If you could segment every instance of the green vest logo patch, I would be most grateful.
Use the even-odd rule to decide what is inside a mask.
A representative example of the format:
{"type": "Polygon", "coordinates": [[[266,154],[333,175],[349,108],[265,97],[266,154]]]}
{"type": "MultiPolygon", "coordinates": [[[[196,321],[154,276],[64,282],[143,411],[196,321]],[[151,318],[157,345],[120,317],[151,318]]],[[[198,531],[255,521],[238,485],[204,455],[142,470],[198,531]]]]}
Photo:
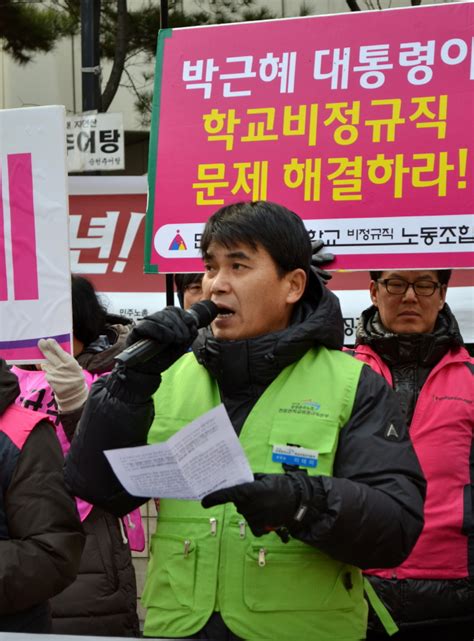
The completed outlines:
{"type": "Polygon", "coordinates": [[[290,407],[285,407],[279,408],[278,412],[288,414],[302,414],[312,416],[317,416],[323,418],[329,418],[329,414],[321,411],[321,404],[315,401],[309,400],[304,400],[291,403],[290,407]]]}

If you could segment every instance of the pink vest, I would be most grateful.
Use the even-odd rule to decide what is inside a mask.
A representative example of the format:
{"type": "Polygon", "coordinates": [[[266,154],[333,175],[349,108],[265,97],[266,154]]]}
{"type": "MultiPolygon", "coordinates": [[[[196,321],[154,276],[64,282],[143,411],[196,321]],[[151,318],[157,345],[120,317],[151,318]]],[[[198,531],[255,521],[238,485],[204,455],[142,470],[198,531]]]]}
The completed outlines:
{"type": "Polygon", "coordinates": [[[41,420],[50,420],[49,417],[39,412],[32,412],[20,406],[14,405],[10,405],[7,409],[0,417],[0,431],[6,434],[18,449],[22,449],[26,440],[33,429],[41,420]]]}
{"type": "MultiPolygon", "coordinates": [[[[368,573],[387,578],[452,579],[468,577],[468,542],[466,534],[462,532],[464,513],[464,491],[470,496],[470,471],[469,464],[473,433],[473,375],[465,364],[474,362],[463,347],[447,353],[430,373],[419,395],[410,427],[410,435],[427,482],[427,494],[424,511],[425,524],[422,533],[407,560],[396,569],[369,570],[368,573]]],[[[356,347],[356,357],[368,364],[392,385],[392,378],[388,367],[372,349],[364,345],[356,347]]]]}
{"type": "MultiPolygon", "coordinates": [[[[58,408],[52,391],[42,370],[26,370],[13,366],[12,371],[19,379],[21,393],[14,403],[27,409],[34,410],[35,414],[41,411],[43,418],[48,418],[55,426],[57,436],[61,445],[64,456],[69,452],[70,443],[60,422],[58,408]]],[[[145,547],[145,538],[140,510],[138,508],[122,519],[128,541],[131,549],[137,551],[143,551],[145,547]]],[[[81,521],[85,520],[92,510],[93,506],[80,498],[76,497],[76,502],[81,521]]],[[[92,383],[100,377],[83,369],[87,385],[90,389],[92,383]]]]}

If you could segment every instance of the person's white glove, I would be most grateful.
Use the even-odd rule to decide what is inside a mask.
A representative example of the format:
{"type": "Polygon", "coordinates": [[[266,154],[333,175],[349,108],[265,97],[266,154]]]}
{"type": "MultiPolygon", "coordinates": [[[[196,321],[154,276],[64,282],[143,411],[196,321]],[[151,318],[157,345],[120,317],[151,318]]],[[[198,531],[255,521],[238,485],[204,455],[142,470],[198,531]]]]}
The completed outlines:
{"type": "Polygon", "coordinates": [[[64,351],[54,338],[39,339],[38,347],[48,361],[41,364],[41,369],[45,372],[46,378],[54,393],[58,407],[63,412],[71,412],[81,407],[86,401],[88,394],[88,389],[82,368],[73,356],[64,351]]]}

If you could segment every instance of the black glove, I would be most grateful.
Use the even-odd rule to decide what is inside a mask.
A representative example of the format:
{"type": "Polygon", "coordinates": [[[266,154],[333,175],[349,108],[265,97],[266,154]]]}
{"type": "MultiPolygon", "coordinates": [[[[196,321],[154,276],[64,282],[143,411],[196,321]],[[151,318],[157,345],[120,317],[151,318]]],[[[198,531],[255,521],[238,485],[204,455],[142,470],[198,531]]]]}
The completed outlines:
{"type": "Polygon", "coordinates": [[[309,489],[311,481],[303,470],[284,474],[255,474],[255,481],[216,491],[208,495],[202,499],[202,506],[206,508],[233,501],[237,510],[246,520],[253,534],[258,537],[274,530],[281,536],[284,529],[291,532],[298,528],[307,513],[308,501],[311,495],[309,489]]]}
{"type": "Polygon", "coordinates": [[[177,307],[169,306],[160,311],[145,317],[142,321],[137,324],[127,337],[127,345],[130,345],[142,339],[150,339],[156,341],[164,348],[160,352],[149,360],[133,366],[133,370],[149,374],[158,374],[166,370],[182,355],[187,351],[197,336],[198,330],[196,321],[192,315],[177,307]]]}
{"type": "Polygon", "coordinates": [[[311,267],[314,272],[326,283],[332,278],[331,274],[323,269],[322,270],[322,266],[332,262],[335,257],[332,253],[324,253],[321,251],[324,247],[323,241],[319,240],[315,241],[312,241],[312,252],[311,267]]]}

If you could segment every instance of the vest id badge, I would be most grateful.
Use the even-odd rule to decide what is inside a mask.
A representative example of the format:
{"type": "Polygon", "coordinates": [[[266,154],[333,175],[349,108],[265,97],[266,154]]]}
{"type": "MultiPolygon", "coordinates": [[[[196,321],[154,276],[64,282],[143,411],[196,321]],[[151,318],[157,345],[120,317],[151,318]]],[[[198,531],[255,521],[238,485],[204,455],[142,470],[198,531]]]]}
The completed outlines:
{"type": "Polygon", "coordinates": [[[319,453],[317,451],[291,445],[273,445],[272,452],[272,461],[276,463],[283,463],[294,466],[313,468],[317,467],[319,453]]]}

